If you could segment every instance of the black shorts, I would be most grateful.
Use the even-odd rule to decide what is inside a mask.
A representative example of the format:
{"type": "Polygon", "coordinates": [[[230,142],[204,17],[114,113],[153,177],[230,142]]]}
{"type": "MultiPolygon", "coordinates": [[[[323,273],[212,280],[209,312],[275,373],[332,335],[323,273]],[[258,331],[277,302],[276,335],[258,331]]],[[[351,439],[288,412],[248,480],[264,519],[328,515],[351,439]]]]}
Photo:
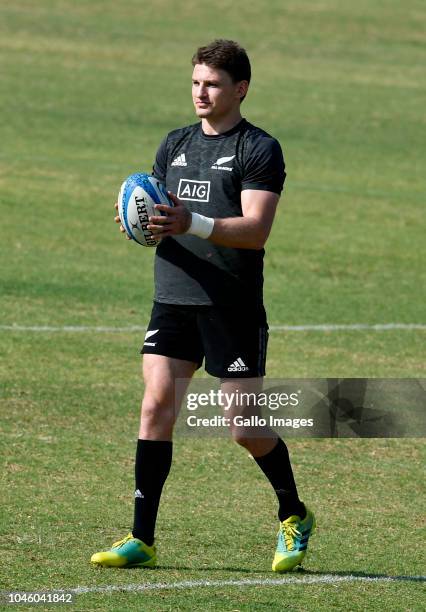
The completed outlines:
{"type": "Polygon", "coordinates": [[[245,305],[210,306],[178,305],[154,302],[150,320],[141,354],[156,354],[197,363],[197,368],[201,367],[204,358],[206,371],[214,377],[225,378],[243,378],[264,376],[268,337],[268,327],[264,307],[249,308],[245,305]]]}

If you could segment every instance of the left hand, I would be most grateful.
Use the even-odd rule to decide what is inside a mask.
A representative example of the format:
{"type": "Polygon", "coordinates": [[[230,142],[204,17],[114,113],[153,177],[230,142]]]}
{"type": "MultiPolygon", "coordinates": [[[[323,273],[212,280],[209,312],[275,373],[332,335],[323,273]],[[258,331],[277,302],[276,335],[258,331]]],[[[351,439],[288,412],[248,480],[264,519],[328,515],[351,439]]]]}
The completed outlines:
{"type": "Polygon", "coordinates": [[[155,205],[155,209],[159,211],[164,212],[167,216],[150,216],[147,228],[151,231],[155,239],[159,241],[164,237],[172,235],[177,235],[185,233],[189,228],[192,220],[190,211],[184,205],[182,201],[177,198],[177,196],[170,192],[168,192],[170,199],[175,203],[173,207],[167,205],[159,204],[155,205]]]}

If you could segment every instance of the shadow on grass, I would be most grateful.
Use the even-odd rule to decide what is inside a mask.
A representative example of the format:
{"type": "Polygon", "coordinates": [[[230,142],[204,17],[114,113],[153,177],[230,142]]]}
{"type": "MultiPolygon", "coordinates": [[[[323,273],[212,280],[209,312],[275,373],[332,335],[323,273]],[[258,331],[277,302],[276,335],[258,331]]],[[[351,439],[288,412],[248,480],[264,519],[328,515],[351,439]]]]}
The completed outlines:
{"type": "Polygon", "coordinates": [[[156,566],[155,568],[142,568],[139,566],[134,566],[119,568],[120,569],[128,571],[133,570],[148,570],[154,572],[161,571],[161,570],[189,572],[227,572],[251,574],[260,574],[264,575],[268,571],[254,570],[246,568],[224,566],[226,567],[197,567],[174,565],[162,565],[164,564],[156,566]]]}

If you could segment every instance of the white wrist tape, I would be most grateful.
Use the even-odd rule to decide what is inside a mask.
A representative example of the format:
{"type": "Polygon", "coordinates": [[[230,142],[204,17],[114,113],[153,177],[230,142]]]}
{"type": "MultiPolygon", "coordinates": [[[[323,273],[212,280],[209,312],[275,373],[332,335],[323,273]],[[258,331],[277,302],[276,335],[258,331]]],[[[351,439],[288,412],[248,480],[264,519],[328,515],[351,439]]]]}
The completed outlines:
{"type": "Polygon", "coordinates": [[[214,224],[214,219],[209,217],[204,216],[200,214],[192,212],[191,214],[192,218],[191,224],[189,228],[186,233],[197,236],[201,238],[206,239],[210,236],[213,230],[214,224]]]}

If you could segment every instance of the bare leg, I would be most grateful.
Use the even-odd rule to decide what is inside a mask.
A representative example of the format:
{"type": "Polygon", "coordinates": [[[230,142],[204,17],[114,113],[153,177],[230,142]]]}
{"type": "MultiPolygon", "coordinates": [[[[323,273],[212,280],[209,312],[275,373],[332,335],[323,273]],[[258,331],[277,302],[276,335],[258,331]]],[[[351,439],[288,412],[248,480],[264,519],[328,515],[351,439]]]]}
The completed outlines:
{"type": "Polygon", "coordinates": [[[185,390],[183,386],[179,390],[179,396],[175,397],[175,381],[179,378],[188,378],[188,384],[196,369],[196,364],[191,362],[153,354],[144,354],[143,359],[143,374],[145,385],[145,391],[142,403],[139,435],[139,439],[154,440],[171,440],[174,426],[180,407],[185,390]]]}
{"type": "MultiPolygon", "coordinates": [[[[271,451],[277,444],[278,436],[269,426],[259,427],[255,429],[251,427],[238,426],[233,424],[233,417],[238,416],[246,417],[255,416],[262,417],[261,412],[257,404],[245,406],[233,405],[227,412],[226,416],[230,418],[231,426],[231,434],[235,442],[247,449],[254,457],[265,455],[271,451]]],[[[229,397],[238,390],[240,393],[257,394],[262,390],[263,378],[250,378],[246,379],[222,379],[221,384],[221,390],[229,397]]]]}
{"type": "Polygon", "coordinates": [[[177,392],[175,388],[176,378],[182,378],[190,380],[196,368],[196,363],[150,354],[145,354],[143,360],[143,373],[146,387],[142,405],[140,426],[136,452],[135,469],[135,505],[133,535],[149,546],[153,543],[157,513],[163,487],[169,473],[172,462],[172,442],[173,428],[175,423],[186,386],[180,384],[177,392]]]}
{"type": "MultiPolygon", "coordinates": [[[[303,518],[306,514],[305,508],[298,495],[287,447],[283,441],[268,425],[255,427],[233,424],[233,418],[238,415],[245,418],[253,416],[262,418],[261,409],[257,406],[257,402],[252,401],[245,405],[234,405],[227,411],[227,415],[230,419],[232,436],[235,441],[249,451],[275,490],[279,503],[278,515],[281,522],[293,514],[303,518]]],[[[256,394],[262,390],[262,378],[254,379],[236,379],[222,380],[222,391],[228,394],[228,398],[232,397],[231,393],[235,394],[237,390],[241,393],[256,394]]]]}

